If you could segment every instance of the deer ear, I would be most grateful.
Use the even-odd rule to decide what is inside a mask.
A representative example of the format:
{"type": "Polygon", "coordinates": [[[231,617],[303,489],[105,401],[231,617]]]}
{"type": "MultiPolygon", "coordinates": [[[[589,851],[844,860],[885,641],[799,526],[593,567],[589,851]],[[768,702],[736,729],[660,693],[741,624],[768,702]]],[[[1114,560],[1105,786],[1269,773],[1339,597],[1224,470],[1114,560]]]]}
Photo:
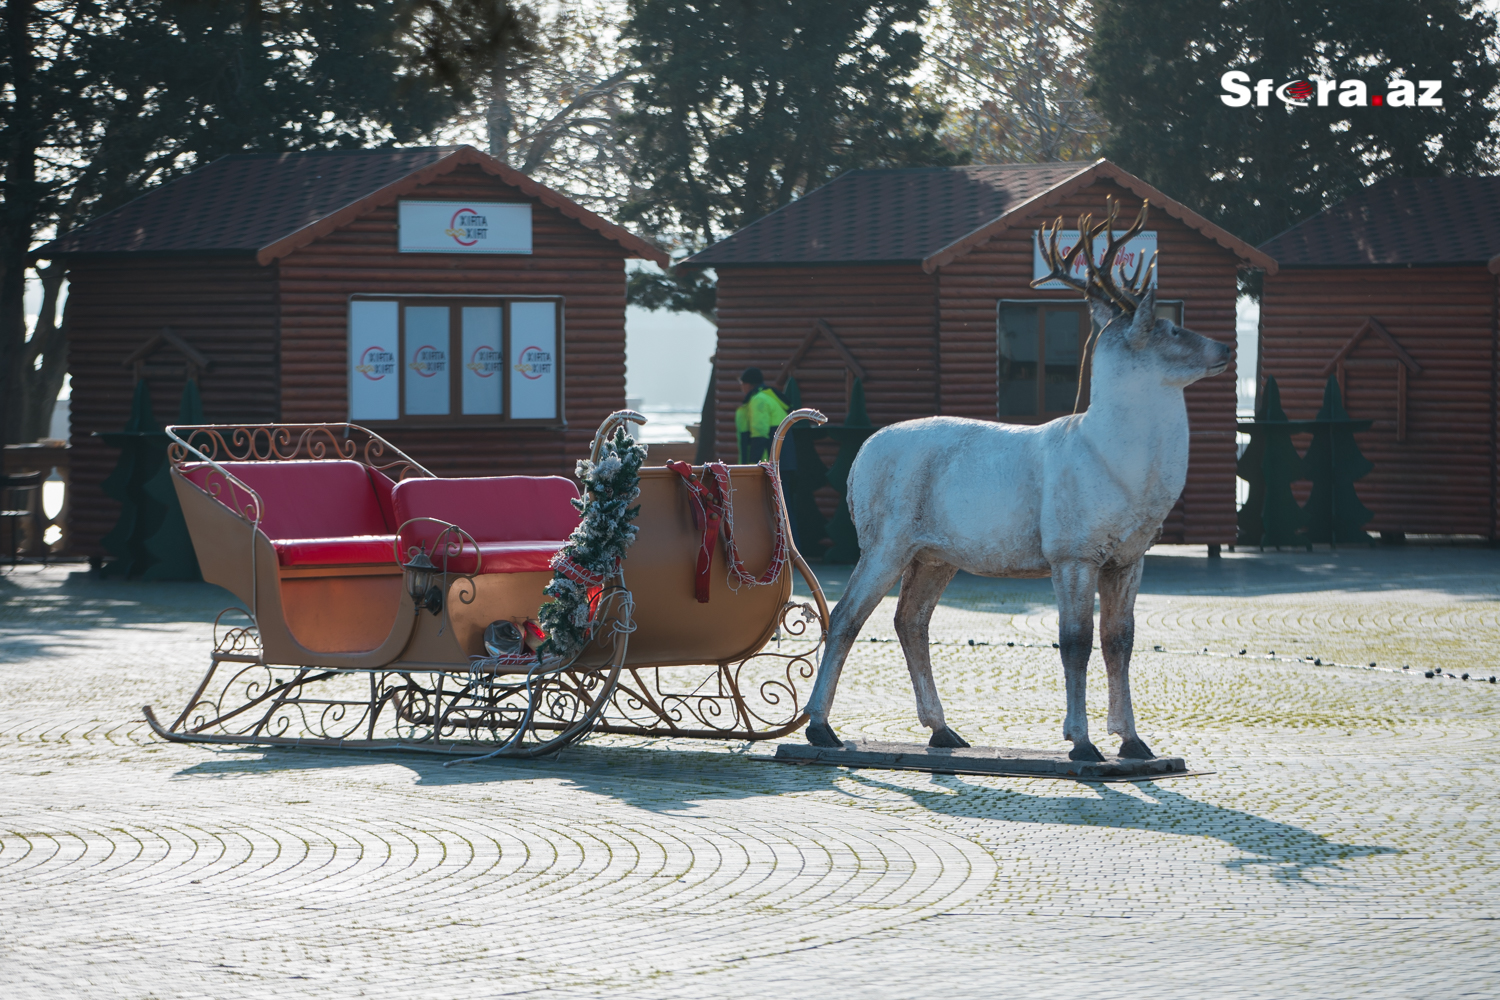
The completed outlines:
{"type": "Polygon", "coordinates": [[[1104,302],[1093,299],[1088,299],[1089,304],[1095,330],[1102,331],[1122,315],[1121,311],[1108,302],[1104,302]]]}
{"type": "Polygon", "coordinates": [[[1156,321],[1156,296],[1154,288],[1148,288],[1142,297],[1133,317],[1128,335],[1128,343],[1131,348],[1139,350],[1145,346],[1156,321]]]}

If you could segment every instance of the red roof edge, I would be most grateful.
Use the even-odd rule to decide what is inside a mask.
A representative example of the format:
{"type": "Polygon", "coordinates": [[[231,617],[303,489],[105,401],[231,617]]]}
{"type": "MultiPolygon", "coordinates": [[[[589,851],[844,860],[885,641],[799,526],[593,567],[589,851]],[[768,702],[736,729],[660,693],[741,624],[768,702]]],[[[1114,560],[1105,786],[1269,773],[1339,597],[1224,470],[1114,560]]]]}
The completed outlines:
{"type": "Polygon", "coordinates": [[[257,264],[266,265],[351,222],[359,216],[392,203],[401,196],[462,165],[472,164],[553,209],[620,245],[632,256],[647,259],[666,269],[670,262],[669,256],[654,245],[619,226],[605,220],[557,192],[534,181],[527,176],[469,145],[462,145],[440,159],[259,250],[256,255],[257,264]]]}
{"type": "Polygon", "coordinates": [[[1017,206],[999,218],[928,257],[922,263],[923,271],[931,273],[1030,215],[1080,190],[1102,177],[1107,177],[1228,250],[1248,264],[1273,275],[1279,270],[1276,260],[1229,233],[1115,164],[1102,158],[1057,185],[1017,206]]]}

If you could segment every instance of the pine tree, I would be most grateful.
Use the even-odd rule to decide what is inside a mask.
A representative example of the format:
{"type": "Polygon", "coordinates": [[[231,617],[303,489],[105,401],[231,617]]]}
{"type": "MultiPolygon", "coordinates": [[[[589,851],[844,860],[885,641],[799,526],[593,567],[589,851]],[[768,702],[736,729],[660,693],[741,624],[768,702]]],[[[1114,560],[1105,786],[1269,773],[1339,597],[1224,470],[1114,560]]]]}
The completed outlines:
{"type": "Polygon", "coordinates": [[[1500,67],[1489,54],[1496,41],[1496,18],[1473,0],[1156,0],[1097,0],[1088,66],[1093,78],[1089,94],[1112,125],[1103,154],[1252,244],[1257,244],[1379,178],[1435,176],[1492,171],[1496,154],[1493,102],[1500,79],[1500,67]],[[1293,107],[1272,96],[1267,105],[1225,106],[1221,76],[1235,70],[1279,84],[1310,79],[1364,82],[1370,96],[1385,96],[1391,78],[1442,80],[1441,107],[1343,107],[1335,97],[1324,106],[1293,107]]]}
{"type": "MultiPolygon", "coordinates": [[[[632,172],[639,193],[621,214],[664,241],[686,249],[704,247],[848,171],[860,167],[948,165],[967,159],[947,149],[936,136],[943,110],[922,98],[911,81],[921,67],[922,37],[916,29],[928,14],[928,0],[706,0],[688,5],[674,0],[633,0],[623,33],[642,72],[634,91],[635,109],[625,120],[636,136],[637,160],[632,172]]],[[[639,271],[632,276],[628,291],[631,303],[714,316],[716,286],[702,273],[639,271]]]]}

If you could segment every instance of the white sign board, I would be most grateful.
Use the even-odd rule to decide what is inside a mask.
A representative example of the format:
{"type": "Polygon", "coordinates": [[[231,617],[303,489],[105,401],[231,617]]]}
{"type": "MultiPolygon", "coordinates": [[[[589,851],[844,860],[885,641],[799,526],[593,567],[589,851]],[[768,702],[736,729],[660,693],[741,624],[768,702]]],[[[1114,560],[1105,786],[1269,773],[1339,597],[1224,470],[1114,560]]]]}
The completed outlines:
{"type": "Polygon", "coordinates": [[[532,250],[531,207],[529,203],[447,202],[402,200],[398,207],[398,247],[401,252],[530,254],[532,250]]]}
{"type": "MultiPolygon", "coordinates": [[[[1115,256],[1114,277],[1119,281],[1119,266],[1124,265],[1126,278],[1131,278],[1143,260],[1148,265],[1157,250],[1157,232],[1145,230],[1127,242],[1115,256]]],[[[1051,270],[1044,262],[1035,234],[1032,239],[1033,265],[1033,279],[1039,279],[1049,274],[1051,270]]],[[[1080,231],[1067,230],[1057,233],[1058,249],[1065,256],[1080,239],[1080,231]]],[[[1096,266],[1102,263],[1102,257],[1108,242],[1102,234],[1094,239],[1094,262],[1096,266]]],[[[1085,281],[1088,272],[1081,254],[1073,265],[1072,276],[1080,281],[1085,281]]],[[[1039,289],[1069,290],[1069,286],[1058,280],[1051,280],[1035,286],[1039,289]]],[[[1150,287],[1157,287],[1158,269],[1152,269],[1150,287]]]]}
{"type": "Polygon", "coordinates": [[[502,388],[505,366],[502,344],[501,306],[466,307],[462,308],[462,409],[464,414],[498,415],[503,412],[502,388]]]}
{"type": "Polygon", "coordinates": [[[351,420],[396,420],[399,416],[399,356],[397,303],[381,301],[352,301],[349,314],[349,403],[351,420]]]}
{"type": "Polygon", "coordinates": [[[409,415],[448,415],[451,378],[449,367],[450,313],[448,306],[406,306],[405,311],[405,412],[409,415]]]}
{"type": "Polygon", "coordinates": [[[557,415],[557,386],[559,370],[557,354],[556,302],[511,302],[510,309],[509,389],[511,398],[510,419],[555,419],[557,415]]]}

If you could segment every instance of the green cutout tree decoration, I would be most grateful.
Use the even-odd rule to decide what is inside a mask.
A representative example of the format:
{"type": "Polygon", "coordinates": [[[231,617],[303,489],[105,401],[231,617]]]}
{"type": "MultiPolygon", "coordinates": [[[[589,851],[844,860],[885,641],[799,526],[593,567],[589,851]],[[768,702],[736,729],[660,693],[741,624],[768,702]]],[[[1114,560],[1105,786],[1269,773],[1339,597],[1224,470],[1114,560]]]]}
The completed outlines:
{"type": "MultiPolygon", "coordinates": [[[[170,463],[163,461],[157,473],[143,487],[144,492],[160,512],[159,525],[142,543],[149,562],[141,574],[141,579],[182,581],[201,580],[201,573],[189,533],[170,473],[170,463]]],[[[176,423],[180,425],[197,425],[206,423],[197,382],[190,378],[185,383],[176,423]]]]}
{"type": "Polygon", "coordinates": [[[1369,429],[1374,421],[1353,419],[1344,409],[1336,376],[1330,376],[1325,387],[1323,405],[1312,424],[1314,436],[1304,460],[1307,478],[1312,479],[1313,487],[1305,510],[1308,542],[1347,543],[1372,541],[1363,528],[1374,515],[1358,498],[1354,484],[1373,470],[1373,464],[1363,455],[1354,439],[1355,433],[1369,429]]]}
{"type": "MultiPolygon", "coordinates": [[[[101,486],[106,494],[121,503],[120,517],[113,529],[100,542],[112,558],[100,568],[104,577],[158,580],[199,580],[201,575],[171,477],[167,457],[167,436],[155,419],[148,382],[142,378],[136,384],[130,417],[124,430],[99,435],[109,444],[122,450],[117,466],[101,486]]],[[[177,420],[181,424],[204,424],[201,398],[195,380],[186,381],[177,420]]]]}
{"type": "Polygon", "coordinates": [[[102,433],[105,442],[122,450],[116,467],[101,485],[103,492],[120,504],[120,516],[115,526],[101,539],[101,545],[112,558],[101,567],[101,574],[107,577],[127,578],[141,575],[151,559],[142,542],[159,521],[150,508],[152,504],[144,491],[145,484],[158,473],[165,462],[164,435],[154,416],[149,386],[145,379],[136,382],[130,416],[123,431],[102,433]]]}
{"type": "Polygon", "coordinates": [[[1274,377],[1268,377],[1256,423],[1263,443],[1260,464],[1262,495],[1260,509],[1259,538],[1247,537],[1245,543],[1281,547],[1307,544],[1301,533],[1306,525],[1304,509],[1298,504],[1292,490],[1292,483],[1306,478],[1304,462],[1292,442],[1291,435],[1304,429],[1301,423],[1288,420],[1280,401],[1279,387],[1274,377]]]}
{"type": "Polygon", "coordinates": [[[830,426],[824,429],[839,443],[839,451],[828,474],[828,482],[841,496],[833,517],[828,521],[826,532],[833,544],[824,555],[823,561],[829,563],[856,563],[860,554],[857,533],[848,507],[847,483],[853,462],[864,442],[878,429],[872,426],[866,410],[865,394],[862,379],[856,378],[852,384],[845,422],[840,426],[830,426]]]}

